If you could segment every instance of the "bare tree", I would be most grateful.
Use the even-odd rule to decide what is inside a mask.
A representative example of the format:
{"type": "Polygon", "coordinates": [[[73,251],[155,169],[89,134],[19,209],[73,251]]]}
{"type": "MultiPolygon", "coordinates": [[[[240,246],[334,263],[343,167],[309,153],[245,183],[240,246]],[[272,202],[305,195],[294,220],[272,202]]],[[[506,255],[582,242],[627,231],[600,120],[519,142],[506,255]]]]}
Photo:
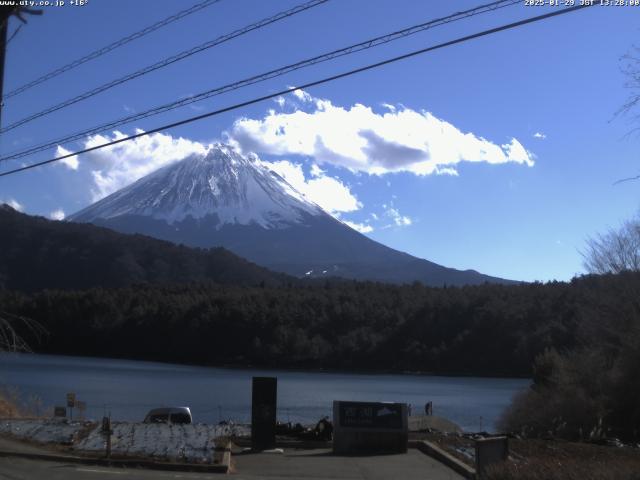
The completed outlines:
{"type": "Polygon", "coordinates": [[[32,320],[5,312],[0,312],[0,351],[24,351],[28,352],[32,350],[27,342],[19,332],[22,331],[27,332],[38,340],[46,333],[45,329],[38,323],[32,320]]]}
{"type": "MultiPolygon", "coordinates": [[[[640,106],[640,48],[634,46],[629,53],[625,54],[621,59],[621,72],[627,77],[624,86],[629,92],[624,104],[618,110],[615,114],[616,117],[623,116],[630,116],[630,123],[635,124],[640,123],[640,114],[636,113],[637,107],[640,106]]],[[[620,179],[614,182],[614,185],[630,181],[635,181],[640,180],[640,175],[635,175],[630,177],[620,179]]],[[[634,127],[625,136],[640,133],[640,127],[634,127]]]]}
{"type": "Polygon", "coordinates": [[[589,273],[603,274],[608,273],[619,273],[625,271],[640,271],[640,214],[632,219],[625,222],[617,229],[610,229],[607,233],[588,238],[586,250],[582,252],[584,266],[589,273]]]}
{"type": "MultiPolygon", "coordinates": [[[[628,96],[625,102],[616,113],[616,115],[625,115],[631,113],[640,103],[640,47],[634,46],[630,52],[621,57],[621,72],[627,77],[624,86],[629,92],[628,96]]],[[[640,115],[634,114],[632,121],[640,121],[640,115]]]]}

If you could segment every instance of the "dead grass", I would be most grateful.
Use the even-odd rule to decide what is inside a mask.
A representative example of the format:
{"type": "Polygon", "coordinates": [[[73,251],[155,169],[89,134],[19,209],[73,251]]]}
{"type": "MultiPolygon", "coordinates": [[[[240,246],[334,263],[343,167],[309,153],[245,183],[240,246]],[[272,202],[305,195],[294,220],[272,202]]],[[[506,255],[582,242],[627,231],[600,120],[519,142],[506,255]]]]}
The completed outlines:
{"type": "Polygon", "coordinates": [[[0,417],[17,418],[21,416],[17,401],[16,394],[10,391],[6,390],[0,390],[0,417]]]}
{"type": "MultiPolygon", "coordinates": [[[[509,439],[510,459],[502,464],[494,466],[487,472],[486,479],[491,480],[640,480],[640,448],[628,447],[615,447],[557,440],[545,440],[529,439],[523,440],[509,439]]],[[[474,460],[460,452],[474,448],[473,440],[458,436],[432,433],[421,437],[436,444],[466,464],[475,467],[474,460]]]]}
{"type": "Polygon", "coordinates": [[[554,480],[559,479],[574,480],[640,480],[640,449],[629,447],[622,448],[581,443],[557,441],[531,440],[510,440],[510,449],[513,453],[512,458],[503,464],[492,468],[486,478],[493,480],[509,480],[513,479],[534,480],[554,480]]]}
{"type": "Polygon", "coordinates": [[[0,417],[9,418],[40,418],[45,412],[42,401],[39,397],[34,396],[30,396],[25,399],[16,388],[0,387],[0,417]]]}
{"type": "Polygon", "coordinates": [[[517,464],[512,462],[497,466],[490,467],[485,478],[489,480],[606,480],[635,480],[640,479],[640,475],[637,464],[624,464],[616,463],[610,465],[599,463],[571,460],[563,462],[557,462],[547,459],[532,459],[528,462],[517,464]]]}

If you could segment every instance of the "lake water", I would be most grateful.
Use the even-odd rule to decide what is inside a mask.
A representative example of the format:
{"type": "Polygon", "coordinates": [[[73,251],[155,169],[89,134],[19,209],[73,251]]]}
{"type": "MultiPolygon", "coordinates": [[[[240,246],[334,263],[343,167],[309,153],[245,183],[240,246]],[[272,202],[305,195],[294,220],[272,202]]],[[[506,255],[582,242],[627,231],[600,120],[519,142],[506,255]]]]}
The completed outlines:
{"type": "Polygon", "coordinates": [[[426,401],[432,401],[434,415],[446,417],[468,431],[493,430],[497,419],[516,393],[528,387],[530,380],[409,375],[300,372],[252,369],[228,369],[123,360],[26,354],[0,354],[0,385],[16,388],[24,400],[33,395],[42,400],[42,409],[65,404],[67,392],[75,392],[77,399],[87,403],[86,417],[97,419],[110,412],[114,420],[141,421],[149,409],[160,406],[190,406],[195,422],[213,423],[221,420],[250,421],[251,377],[256,376],[278,376],[278,418],[283,421],[314,423],[325,415],[331,415],[332,400],[389,401],[412,403],[414,413],[423,413],[426,401]]]}

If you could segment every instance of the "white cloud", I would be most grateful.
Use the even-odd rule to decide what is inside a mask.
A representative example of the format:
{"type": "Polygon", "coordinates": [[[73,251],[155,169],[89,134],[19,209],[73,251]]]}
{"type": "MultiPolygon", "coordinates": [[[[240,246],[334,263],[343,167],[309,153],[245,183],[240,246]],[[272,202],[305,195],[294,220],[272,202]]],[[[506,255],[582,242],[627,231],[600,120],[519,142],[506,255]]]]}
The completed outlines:
{"type": "Polygon", "coordinates": [[[413,222],[411,218],[405,215],[402,215],[397,208],[392,205],[383,204],[383,208],[385,209],[385,215],[390,218],[394,222],[395,226],[401,227],[406,226],[410,226],[413,222]]]}
{"type": "Polygon", "coordinates": [[[459,176],[459,175],[458,171],[454,168],[450,167],[440,167],[438,168],[437,168],[435,173],[438,175],[459,176]]]}
{"type": "Polygon", "coordinates": [[[317,204],[329,213],[337,217],[342,213],[355,211],[362,208],[362,204],[346,185],[338,179],[329,176],[316,165],[311,166],[311,178],[306,178],[301,165],[285,160],[271,162],[261,162],[266,166],[280,175],[297,190],[303,194],[310,200],[317,204]]]}
{"type": "Polygon", "coordinates": [[[510,143],[502,145],[502,147],[507,154],[510,161],[522,164],[529,164],[529,167],[533,165],[535,156],[530,152],[525,149],[520,142],[513,138],[510,143]]]}
{"type": "Polygon", "coordinates": [[[533,136],[535,138],[542,139],[546,139],[546,134],[540,132],[536,132],[533,136]]]}
{"type": "Polygon", "coordinates": [[[311,168],[311,175],[314,177],[320,177],[325,175],[325,171],[321,169],[318,165],[314,163],[311,168]]]}
{"type": "MultiPolygon", "coordinates": [[[[78,156],[72,156],[61,160],[55,163],[64,165],[73,170],[78,170],[79,164],[78,156]]],[[[57,146],[56,151],[56,157],[66,156],[74,152],[68,150],[61,146],[57,146]]]]}
{"type": "MultiPolygon", "coordinates": [[[[299,100],[305,103],[310,103],[314,101],[314,99],[309,93],[305,91],[300,89],[301,90],[296,90],[292,92],[291,93],[299,100]]],[[[290,86],[286,87],[290,89],[296,87],[290,86]]]]}
{"type": "Polygon", "coordinates": [[[50,219],[60,221],[65,219],[66,215],[62,208],[52,211],[49,215],[50,219]]]}
{"type": "MultiPolygon", "coordinates": [[[[76,156],[66,159],[66,165],[75,170],[85,163],[90,170],[94,184],[92,188],[93,201],[99,200],[163,166],[193,154],[204,154],[208,147],[201,143],[160,133],[155,133],[149,135],[83,154],[80,162],[76,156]]],[[[88,148],[126,137],[123,133],[115,131],[112,136],[106,135],[97,135],[89,137],[84,143],[83,148],[88,148]]],[[[71,153],[59,146],[57,154],[71,153]]],[[[136,130],[137,134],[143,130],[136,130]]]]}
{"type": "Polygon", "coordinates": [[[7,199],[1,202],[0,203],[4,203],[8,205],[12,208],[17,211],[22,212],[24,211],[24,208],[22,204],[21,204],[16,200],[12,198],[7,199]]]}
{"type": "Polygon", "coordinates": [[[396,106],[392,105],[393,104],[386,103],[382,102],[384,103],[381,103],[381,106],[387,109],[392,112],[396,112],[397,109],[396,106]]]}
{"type": "Polygon", "coordinates": [[[296,154],[313,157],[319,164],[330,164],[347,168],[353,171],[380,175],[392,172],[409,172],[419,175],[443,174],[457,175],[455,166],[462,162],[482,162],[492,164],[511,163],[534,166],[534,156],[514,137],[502,146],[471,133],[464,133],[453,125],[425,111],[416,111],[405,107],[395,108],[385,105],[386,113],[376,113],[368,106],[357,104],[347,108],[334,105],[329,100],[312,98],[307,92],[298,91],[293,94],[305,103],[307,111],[299,109],[291,113],[270,111],[261,119],[239,118],[226,135],[244,151],[282,155],[296,154]]]}
{"type": "Polygon", "coordinates": [[[369,233],[373,231],[373,227],[370,225],[359,223],[357,223],[345,220],[342,220],[342,222],[357,231],[364,234],[365,233],[369,233]]]}

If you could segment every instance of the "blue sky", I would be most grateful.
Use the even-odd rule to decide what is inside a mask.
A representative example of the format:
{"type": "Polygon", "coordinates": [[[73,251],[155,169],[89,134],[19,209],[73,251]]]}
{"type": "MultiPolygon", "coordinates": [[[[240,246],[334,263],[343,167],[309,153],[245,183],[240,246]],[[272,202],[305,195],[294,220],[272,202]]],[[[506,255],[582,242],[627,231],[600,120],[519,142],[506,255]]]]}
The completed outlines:
{"type": "MultiPolygon", "coordinates": [[[[49,216],[54,212],[70,214],[181,153],[217,140],[232,141],[245,150],[254,150],[335,215],[382,243],[447,266],[521,280],[567,280],[583,272],[580,252],[586,237],[615,226],[638,211],[638,182],[613,185],[616,180],[640,173],[640,138],[624,136],[634,125],[614,115],[628,95],[620,59],[638,42],[640,7],[596,7],[440,50],[312,89],[168,131],[147,141],[79,159],[79,164],[53,165],[0,179],[0,201],[15,201],[28,213],[49,216]],[[313,141],[302,138],[313,127],[313,141]]],[[[334,0],[231,41],[1,135],[0,152],[7,153],[318,54],[484,3],[479,1],[334,0]]],[[[4,92],[195,3],[175,0],[89,0],[86,6],[45,7],[42,17],[31,17],[8,46],[4,92]]],[[[291,1],[225,0],[6,101],[2,116],[3,126],[127,73],[298,4],[291,1]]],[[[120,128],[122,135],[164,124],[460,36],[548,11],[549,7],[524,7],[525,3],[433,29],[372,50],[312,67],[120,128]]],[[[57,152],[53,150],[1,165],[5,169],[49,158],[57,152]]],[[[72,151],[100,138],[62,146],[72,151]]]]}

